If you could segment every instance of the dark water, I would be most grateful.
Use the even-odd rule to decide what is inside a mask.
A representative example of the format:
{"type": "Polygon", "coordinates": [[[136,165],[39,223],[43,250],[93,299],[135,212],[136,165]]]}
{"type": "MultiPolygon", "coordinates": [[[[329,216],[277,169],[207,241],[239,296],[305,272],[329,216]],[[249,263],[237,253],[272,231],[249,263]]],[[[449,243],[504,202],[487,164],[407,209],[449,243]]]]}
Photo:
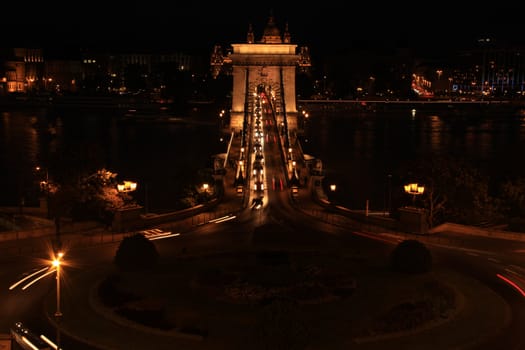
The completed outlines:
{"type": "MultiPolygon", "coordinates": [[[[167,210],[174,207],[173,196],[203,169],[211,166],[212,155],[225,152],[227,148],[227,139],[219,126],[219,108],[209,107],[195,109],[190,116],[191,123],[121,123],[115,112],[88,110],[51,111],[44,109],[15,109],[1,113],[0,126],[0,179],[3,185],[0,197],[0,205],[16,205],[23,196],[28,206],[37,195],[36,185],[43,175],[34,172],[35,166],[48,164],[60,154],[73,152],[80,163],[75,166],[93,164],[117,173],[120,179],[130,179],[138,182],[139,188],[135,195],[143,204],[147,196],[150,210],[167,210]],[[48,124],[56,125],[56,135],[50,135],[48,124]]],[[[367,199],[371,210],[384,210],[387,206],[387,197],[391,194],[394,202],[408,199],[402,191],[402,186],[409,176],[403,168],[407,163],[446,154],[462,157],[474,163],[494,178],[501,179],[508,175],[525,176],[525,119],[510,111],[436,111],[421,109],[413,117],[411,107],[365,113],[354,111],[311,111],[302,140],[304,152],[319,158],[323,161],[327,182],[337,184],[337,200],[353,209],[364,209],[367,199]]]]}
{"type": "Polygon", "coordinates": [[[501,181],[508,176],[525,176],[525,117],[520,117],[514,108],[500,108],[481,109],[475,108],[449,109],[434,109],[428,106],[416,107],[415,116],[410,105],[372,113],[365,113],[357,111],[312,111],[306,126],[305,139],[303,143],[304,151],[322,159],[326,175],[326,182],[336,184],[335,198],[344,205],[356,209],[365,209],[367,199],[371,210],[381,210],[388,208],[389,198],[392,205],[404,205],[410,200],[403,191],[403,185],[417,174],[410,173],[410,165],[440,155],[446,155],[464,159],[475,166],[496,181],[501,181]]]}
{"type": "Polygon", "coordinates": [[[54,111],[43,109],[16,109],[1,113],[0,130],[0,162],[2,169],[0,179],[4,185],[0,198],[0,205],[17,205],[21,197],[25,198],[26,205],[31,205],[38,191],[38,181],[45,176],[45,172],[35,172],[35,166],[49,167],[49,175],[52,179],[52,169],[62,159],[72,166],[97,169],[105,168],[118,174],[118,180],[130,180],[138,182],[138,188],[134,195],[143,205],[147,198],[150,210],[173,208],[174,202],[173,195],[180,192],[189,179],[193,179],[204,169],[212,166],[212,155],[226,151],[227,141],[223,139],[218,124],[218,112],[210,107],[205,109],[197,109],[186,116],[190,122],[122,122],[117,112],[104,110],[70,110],[54,111]],[[48,129],[49,125],[53,125],[56,129],[48,129]]]}

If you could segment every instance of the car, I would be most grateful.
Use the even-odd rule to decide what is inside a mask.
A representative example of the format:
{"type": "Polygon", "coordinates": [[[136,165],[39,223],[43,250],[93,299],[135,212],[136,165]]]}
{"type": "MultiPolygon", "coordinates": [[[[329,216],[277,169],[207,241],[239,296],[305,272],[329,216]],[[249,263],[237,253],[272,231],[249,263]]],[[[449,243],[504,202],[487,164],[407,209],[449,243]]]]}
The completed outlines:
{"type": "Polygon", "coordinates": [[[251,209],[253,210],[257,210],[261,208],[262,208],[263,204],[263,197],[255,197],[257,198],[253,198],[252,201],[251,209]]]}
{"type": "Polygon", "coordinates": [[[264,183],[261,181],[256,181],[254,184],[254,191],[264,191],[264,183]]]}

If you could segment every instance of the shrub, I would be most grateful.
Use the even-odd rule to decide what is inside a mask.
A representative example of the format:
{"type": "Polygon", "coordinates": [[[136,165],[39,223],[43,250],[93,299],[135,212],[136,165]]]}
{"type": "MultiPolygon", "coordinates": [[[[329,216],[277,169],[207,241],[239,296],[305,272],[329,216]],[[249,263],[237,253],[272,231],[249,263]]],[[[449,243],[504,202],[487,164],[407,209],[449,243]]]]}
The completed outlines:
{"type": "Polygon", "coordinates": [[[390,256],[390,264],[392,269],[397,272],[414,273],[424,273],[430,271],[432,263],[432,259],[430,251],[424,244],[417,240],[404,240],[395,247],[390,256]]]}
{"type": "Polygon", "coordinates": [[[138,233],[131,236],[125,237],[121,242],[114,258],[114,262],[118,268],[124,271],[128,271],[146,269],[151,269],[157,264],[159,255],[154,244],[143,235],[138,233]]]}

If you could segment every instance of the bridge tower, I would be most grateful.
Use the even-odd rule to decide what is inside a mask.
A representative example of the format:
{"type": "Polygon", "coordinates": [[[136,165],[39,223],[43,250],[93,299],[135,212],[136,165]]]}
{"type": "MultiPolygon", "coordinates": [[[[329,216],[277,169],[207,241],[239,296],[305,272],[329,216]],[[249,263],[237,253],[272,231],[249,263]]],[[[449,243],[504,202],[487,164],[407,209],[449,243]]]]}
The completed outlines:
{"type": "Polygon", "coordinates": [[[247,98],[248,94],[252,94],[263,89],[273,99],[275,108],[274,110],[278,123],[286,122],[289,131],[297,129],[297,112],[295,83],[296,69],[307,70],[312,64],[307,46],[298,49],[298,45],[291,43],[291,37],[286,23],[283,35],[276,24],[273,15],[270,15],[260,40],[256,43],[254,31],[251,24],[249,25],[246,42],[231,44],[232,50],[225,56],[220,46],[216,45],[211,57],[211,65],[215,77],[221,72],[226,72],[233,75],[233,85],[232,102],[230,116],[230,128],[234,131],[242,131],[245,115],[249,109],[245,102],[254,100],[247,98]]]}

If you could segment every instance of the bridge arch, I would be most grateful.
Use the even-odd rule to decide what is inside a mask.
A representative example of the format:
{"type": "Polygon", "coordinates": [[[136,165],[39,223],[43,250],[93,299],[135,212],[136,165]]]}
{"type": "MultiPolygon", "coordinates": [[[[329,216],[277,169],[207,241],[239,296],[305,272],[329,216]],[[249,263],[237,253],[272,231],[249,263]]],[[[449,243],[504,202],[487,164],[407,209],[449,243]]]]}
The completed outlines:
{"type": "Polygon", "coordinates": [[[211,59],[211,64],[215,75],[222,71],[226,71],[233,76],[233,87],[230,117],[230,130],[237,132],[243,129],[246,113],[252,110],[250,94],[255,93],[264,88],[267,95],[272,97],[278,122],[286,119],[289,128],[294,131],[297,127],[297,110],[295,84],[296,71],[298,67],[304,70],[311,66],[311,62],[308,49],[303,47],[299,51],[297,45],[292,43],[287,24],[282,35],[277,27],[273,14],[269,18],[260,40],[256,43],[252,27],[249,26],[246,43],[231,43],[232,49],[229,54],[223,55],[221,47],[216,44],[211,59]]]}

